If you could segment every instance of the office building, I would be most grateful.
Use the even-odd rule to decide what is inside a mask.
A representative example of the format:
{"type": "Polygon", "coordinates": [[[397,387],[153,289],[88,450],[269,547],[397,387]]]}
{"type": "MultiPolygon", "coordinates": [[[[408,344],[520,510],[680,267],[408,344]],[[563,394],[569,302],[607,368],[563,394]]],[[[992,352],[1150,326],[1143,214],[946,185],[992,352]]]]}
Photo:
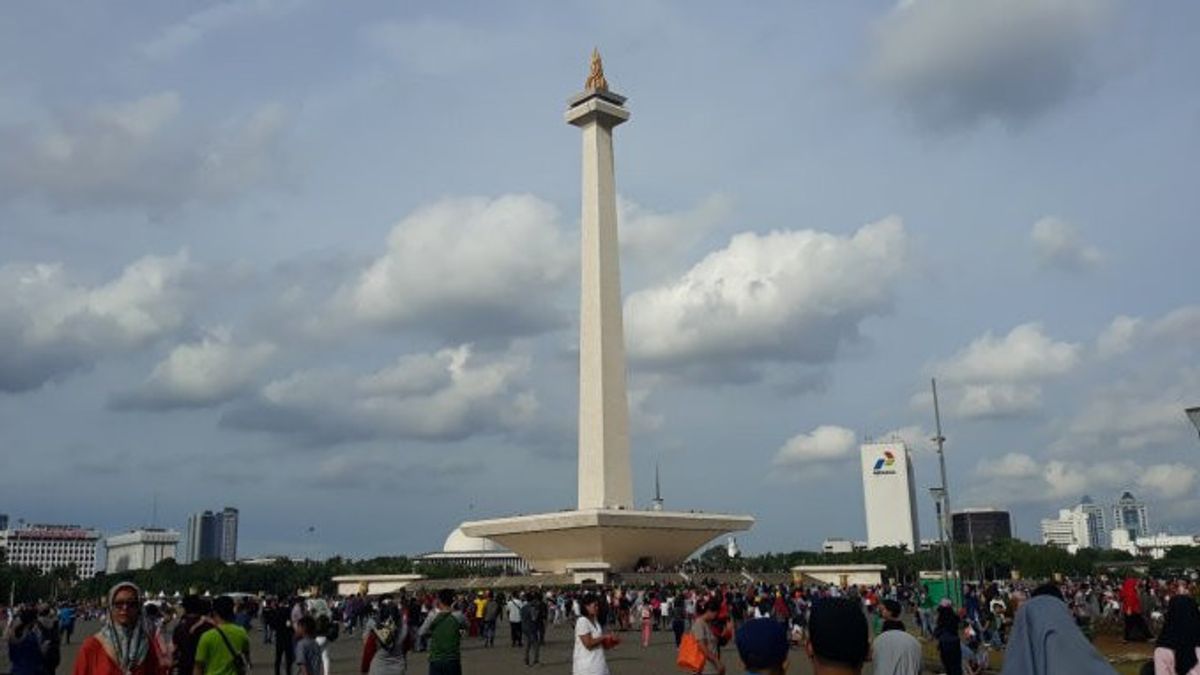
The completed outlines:
{"type": "Polygon", "coordinates": [[[1126,490],[1112,507],[1113,518],[1112,531],[1123,530],[1127,532],[1130,540],[1149,536],[1149,527],[1147,510],[1145,504],[1133,497],[1131,493],[1126,490]]]}
{"type": "Polygon", "coordinates": [[[33,524],[17,529],[0,531],[0,548],[4,549],[8,564],[35,567],[45,573],[61,567],[74,566],[79,578],[90,578],[96,573],[97,546],[100,536],[97,531],[73,525],[53,525],[33,524]]]}
{"type": "Polygon", "coordinates": [[[145,528],[134,530],[107,538],[105,542],[106,548],[106,561],[105,570],[108,575],[124,571],[149,569],[161,561],[176,558],[176,547],[180,539],[180,533],[174,530],[158,528],[145,528]]]}
{"type": "Polygon", "coordinates": [[[1069,509],[1061,509],[1057,518],[1041,520],[1040,527],[1043,544],[1056,546],[1064,548],[1073,553],[1081,547],[1080,543],[1086,535],[1086,522],[1081,520],[1079,513],[1069,509]]]}
{"type": "Polygon", "coordinates": [[[901,546],[914,553],[917,549],[919,540],[915,483],[910,454],[903,442],[865,443],[860,449],[868,548],[872,549],[887,546],[901,546]]]}
{"type": "Polygon", "coordinates": [[[1079,504],[1072,508],[1085,516],[1087,532],[1086,538],[1081,544],[1087,547],[1097,549],[1105,548],[1108,544],[1107,537],[1108,528],[1105,516],[1105,509],[1101,505],[1094,503],[1089,496],[1084,495],[1079,504]]]}
{"type": "Polygon", "coordinates": [[[966,544],[985,545],[1012,538],[1011,518],[1009,512],[994,508],[968,508],[953,513],[951,519],[952,541],[957,544],[966,544]]]}
{"type": "Polygon", "coordinates": [[[205,511],[192,514],[188,520],[185,547],[185,562],[191,563],[203,560],[221,560],[225,562],[235,562],[237,554],[238,520],[239,514],[236,508],[226,507],[221,512],[205,511]]]}
{"type": "Polygon", "coordinates": [[[8,530],[9,518],[7,514],[0,514],[0,531],[8,530]]]}

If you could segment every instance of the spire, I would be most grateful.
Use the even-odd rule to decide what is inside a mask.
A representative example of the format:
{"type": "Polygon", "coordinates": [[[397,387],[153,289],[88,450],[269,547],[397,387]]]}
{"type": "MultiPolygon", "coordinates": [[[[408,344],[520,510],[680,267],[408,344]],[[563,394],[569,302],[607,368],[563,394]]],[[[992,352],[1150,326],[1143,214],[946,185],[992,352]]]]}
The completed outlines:
{"type": "Polygon", "coordinates": [[[660,511],[663,509],[663,500],[661,494],[660,484],[659,465],[656,461],[655,470],[655,496],[653,502],[653,510],[660,511]]]}
{"type": "Polygon", "coordinates": [[[598,48],[594,48],[591,57],[591,66],[589,75],[585,83],[585,89],[592,90],[608,91],[609,87],[603,71],[603,66],[600,54],[598,48]]]}

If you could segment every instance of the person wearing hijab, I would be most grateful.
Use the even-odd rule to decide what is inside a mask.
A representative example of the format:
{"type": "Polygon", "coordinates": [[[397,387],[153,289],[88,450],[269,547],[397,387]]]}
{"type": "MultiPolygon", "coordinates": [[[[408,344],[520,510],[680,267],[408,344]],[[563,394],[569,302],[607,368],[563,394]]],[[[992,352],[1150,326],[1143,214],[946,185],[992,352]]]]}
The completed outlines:
{"type": "Polygon", "coordinates": [[[1116,671],[1090,644],[1079,629],[1064,602],[1054,595],[1046,594],[1033,597],[1021,605],[1016,614],[1008,645],[1005,651],[1002,675],[1116,675],[1116,671]]]}
{"type": "Polygon", "coordinates": [[[403,609],[389,602],[381,604],[377,617],[368,628],[359,671],[365,675],[404,675],[407,670],[406,654],[413,647],[413,632],[403,609]]]}
{"type": "Polygon", "coordinates": [[[87,638],[82,645],[74,663],[73,675],[160,675],[160,657],[157,647],[148,635],[141,616],[142,602],[140,589],[132,582],[121,582],[112,587],[108,595],[108,611],[107,620],[96,634],[87,638]]]}
{"type": "Polygon", "coordinates": [[[1178,595],[1171,598],[1168,605],[1165,621],[1153,654],[1154,670],[1155,675],[1200,675],[1200,610],[1192,596],[1178,595]]]}
{"type": "Polygon", "coordinates": [[[1150,638],[1150,631],[1146,622],[1137,581],[1134,577],[1128,577],[1124,582],[1120,592],[1121,608],[1124,620],[1124,632],[1123,637],[1126,642],[1143,642],[1150,638]]]}
{"type": "Polygon", "coordinates": [[[939,657],[944,670],[947,675],[962,675],[963,671],[961,643],[959,633],[960,619],[948,600],[944,599],[938,606],[934,635],[937,642],[939,657]]]}

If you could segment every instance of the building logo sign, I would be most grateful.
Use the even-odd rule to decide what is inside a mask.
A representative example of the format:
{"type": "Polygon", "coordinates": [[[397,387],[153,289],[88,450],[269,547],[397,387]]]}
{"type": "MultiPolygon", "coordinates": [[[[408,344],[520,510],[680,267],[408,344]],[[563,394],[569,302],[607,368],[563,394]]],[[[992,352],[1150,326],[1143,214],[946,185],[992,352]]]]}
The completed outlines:
{"type": "Polygon", "coordinates": [[[878,475],[888,475],[897,473],[894,468],[896,459],[894,453],[890,451],[884,451],[882,456],[878,458],[873,467],[873,474],[878,475]]]}

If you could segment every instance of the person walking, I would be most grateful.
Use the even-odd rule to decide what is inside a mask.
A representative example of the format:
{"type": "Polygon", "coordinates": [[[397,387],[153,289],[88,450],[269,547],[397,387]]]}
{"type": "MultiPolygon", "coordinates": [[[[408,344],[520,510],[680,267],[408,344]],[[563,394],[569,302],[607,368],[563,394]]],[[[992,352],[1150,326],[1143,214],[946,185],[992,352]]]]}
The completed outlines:
{"type": "Polygon", "coordinates": [[[70,645],[72,636],[74,631],[76,619],[76,610],[73,605],[67,604],[59,608],[59,623],[63,642],[70,645]]]}
{"type": "Polygon", "coordinates": [[[235,609],[233,597],[221,596],[213,600],[210,617],[213,627],[202,635],[197,642],[193,675],[245,675],[251,666],[250,655],[250,639],[247,631],[235,622],[235,609]]]}
{"type": "Polygon", "coordinates": [[[873,675],[920,675],[922,667],[922,649],[919,641],[907,632],[903,623],[900,619],[902,609],[898,600],[886,599],[881,602],[882,631],[874,640],[872,647],[873,675]]]}
{"type": "Polygon", "coordinates": [[[404,610],[390,603],[381,605],[377,618],[367,629],[360,671],[363,675],[405,675],[407,671],[407,653],[413,646],[413,633],[404,610]]]}
{"type": "Polygon", "coordinates": [[[540,663],[540,618],[539,613],[540,605],[531,593],[527,593],[520,611],[522,635],[525,651],[524,662],[527,667],[540,663]]]}
{"type": "Polygon", "coordinates": [[[687,616],[685,602],[682,594],[678,594],[670,605],[670,613],[672,629],[674,634],[675,644],[677,650],[680,645],[686,629],[686,620],[687,616]]]}
{"type": "Polygon", "coordinates": [[[316,621],[310,616],[302,616],[293,623],[295,635],[294,657],[298,675],[324,675],[324,666],[320,647],[316,642],[316,621]]]}
{"type": "Polygon", "coordinates": [[[418,631],[418,635],[429,637],[429,675],[461,675],[461,643],[462,631],[466,628],[467,620],[463,614],[453,609],[454,593],[448,589],[443,589],[438,592],[435,604],[435,611],[431,612],[418,631]]]}
{"type": "Polygon", "coordinates": [[[588,595],[581,601],[583,615],[576,620],[572,664],[572,675],[610,675],[604,651],[611,648],[617,643],[612,636],[604,633],[600,621],[600,599],[594,595],[588,595]]]}
{"type": "Polygon", "coordinates": [[[521,615],[521,610],[524,604],[517,592],[514,592],[506,605],[506,612],[510,627],[511,647],[517,647],[522,646],[521,615]]]}
{"type": "Polygon", "coordinates": [[[718,641],[711,624],[717,617],[720,611],[720,601],[714,597],[705,602],[698,610],[698,614],[693,622],[690,633],[696,640],[705,658],[704,663],[696,675],[724,675],[726,669],[720,658],[718,641]]]}
{"type": "Polygon", "coordinates": [[[181,605],[184,613],[172,632],[171,672],[175,675],[192,675],[198,641],[203,633],[212,628],[212,623],[204,617],[206,613],[203,600],[198,595],[190,594],[182,599],[181,605]]]}
{"type": "Polygon", "coordinates": [[[274,675],[292,675],[295,656],[294,635],[294,625],[291,620],[291,611],[286,601],[280,601],[275,603],[263,621],[269,626],[274,646],[274,675]],[[284,667],[282,674],[280,670],[281,663],[284,667]]]}
{"type": "Polygon", "coordinates": [[[32,607],[22,607],[8,624],[5,630],[5,636],[12,675],[43,675],[45,655],[45,641],[37,619],[37,610],[32,607]]]}
{"type": "Polygon", "coordinates": [[[88,637],[81,646],[73,667],[73,675],[161,675],[162,662],[156,647],[147,635],[141,620],[142,596],[139,587],[130,582],[120,582],[109,590],[107,620],[96,634],[88,637]]]}
{"type": "Polygon", "coordinates": [[[959,631],[960,621],[949,601],[944,599],[939,605],[937,611],[934,637],[937,642],[938,653],[941,663],[946,675],[963,675],[962,650],[959,631]]]}
{"type": "Polygon", "coordinates": [[[487,591],[486,602],[483,609],[483,629],[484,646],[489,648],[494,646],[497,624],[498,619],[502,608],[497,600],[493,595],[491,591],[487,591]]]}

